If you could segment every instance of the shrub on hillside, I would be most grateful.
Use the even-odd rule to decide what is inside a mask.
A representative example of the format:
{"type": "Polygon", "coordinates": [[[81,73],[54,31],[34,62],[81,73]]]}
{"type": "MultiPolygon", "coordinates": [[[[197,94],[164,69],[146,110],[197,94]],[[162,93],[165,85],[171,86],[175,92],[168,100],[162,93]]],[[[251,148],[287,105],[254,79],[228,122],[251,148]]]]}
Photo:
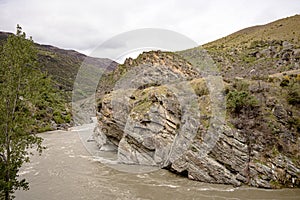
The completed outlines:
{"type": "Polygon", "coordinates": [[[240,114],[242,111],[243,110],[251,110],[257,106],[258,104],[258,102],[255,96],[251,95],[248,91],[241,90],[243,91],[233,90],[235,91],[230,91],[227,95],[227,109],[236,114],[240,114]]]}

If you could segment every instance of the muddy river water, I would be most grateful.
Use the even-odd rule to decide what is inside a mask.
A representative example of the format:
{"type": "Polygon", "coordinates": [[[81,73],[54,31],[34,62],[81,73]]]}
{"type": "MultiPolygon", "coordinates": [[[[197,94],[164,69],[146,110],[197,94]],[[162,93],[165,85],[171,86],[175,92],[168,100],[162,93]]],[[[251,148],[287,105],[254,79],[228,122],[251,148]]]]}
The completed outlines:
{"type": "MultiPolygon", "coordinates": [[[[291,189],[269,190],[245,187],[240,187],[236,188],[228,185],[220,185],[203,183],[189,180],[162,169],[156,170],[144,170],[136,169],[135,166],[120,166],[120,168],[111,167],[112,163],[105,164],[103,157],[90,152],[93,149],[92,144],[88,148],[82,140],[86,141],[87,137],[91,130],[88,126],[81,129],[74,129],[71,131],[56,131],[40,134],[44,139],[44,145],[48,147],[41,156],[36,155],[31,158],[31,162],[25,165],[20,172],[20,177],[25,177],[30,183],[30,191],[16,191],[16,200],[75,200],[79,199],[90,200],[90,199],[109,200],[137,199],[141,200],[152,199],[166,200],[200,199],[212,199],[216,200],[229,199],[300,199],[300,189],[291,189]]],[[[114,157],[107,152],[106,157],[114,157]]]]}

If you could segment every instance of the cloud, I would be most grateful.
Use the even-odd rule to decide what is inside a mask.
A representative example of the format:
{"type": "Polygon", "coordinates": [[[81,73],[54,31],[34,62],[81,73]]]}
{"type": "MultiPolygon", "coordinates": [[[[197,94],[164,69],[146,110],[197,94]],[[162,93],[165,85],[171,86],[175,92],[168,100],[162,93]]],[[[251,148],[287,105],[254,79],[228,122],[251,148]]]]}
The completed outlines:
{"type": "Polygon", "coordinates": [[[192,48],[198,46],[196,42],[185,36],[176,32],[168,30],[162,29],[148,28],[143,29],[139,29],[122,33],[118,35],[111,38],[103,43],[93,50],[91,56],[96,57],[109,58],[120,61],[125,58],[127,54],[131,57],[138,54],[135,52],[140,52],[152,50],[157,49],[169,51],[177,51],[185,49],[192,48]],[[122,59],[119,58],[122,57],[122,59]]]}
{"type": "MultiPolygon", "coordinates": [[[[20,24],[28,35],[31,35],[35,41],[69,49],[74,49],[83,52],[89,52],[98,45],[112,37],[120,33],[141,28],[162,28],[172,30],[185,35],[200,44],[214,40],[243,28],[254,25],[267,23],[280,18],[290,16],[299,13],[300,7],[298,0],[288,0],[284,1],[280,0],[254,0],[250,1],[244,0],[232,0],[228,1],[216,0],[185,0],[187,1],[175,0],[158,1],[134,0],[130,1],[92,0],[87,0],[83,1],[77,0],[45,0],[41,1],[31,0],[0,0],[0,7],[1,11],[0,20],[0,30],[6,31],[15,32],[16,24],[20,24]]],[[[118,43],[114,44],[110,44],[112,48],[126,44],[118,43]]]]}

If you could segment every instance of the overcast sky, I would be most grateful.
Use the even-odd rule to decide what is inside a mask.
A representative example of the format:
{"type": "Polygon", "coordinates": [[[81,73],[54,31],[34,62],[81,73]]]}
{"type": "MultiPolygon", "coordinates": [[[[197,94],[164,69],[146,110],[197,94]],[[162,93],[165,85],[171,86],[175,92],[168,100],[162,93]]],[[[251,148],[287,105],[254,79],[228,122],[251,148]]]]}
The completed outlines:
{"type": "Polygon", "coordinates": [[[171,30],[182,34],[192,39],[200,45],[214,40],[244,28],[255,25],[267,23],[282,18],[295,15],[300,13],[300,0],[134,0],[130,1],[98,0],[0,0],[0,30],[3,31],[15,32],[16,24],[20,24],[27,35],[31,35],[36,42],[46,44],[50,44],[61,48],[72,49],[88,54],[94,48],[101,43],[120,33],[141,28],[161,28],[171,30]]]}

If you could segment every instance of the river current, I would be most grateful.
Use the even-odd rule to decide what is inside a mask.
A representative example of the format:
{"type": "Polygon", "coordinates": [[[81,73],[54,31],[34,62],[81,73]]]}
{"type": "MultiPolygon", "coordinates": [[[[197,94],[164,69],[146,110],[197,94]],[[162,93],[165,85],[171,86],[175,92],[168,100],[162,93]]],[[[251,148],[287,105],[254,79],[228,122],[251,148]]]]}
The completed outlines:
{"type": "Polygon", "coordinates": [[[95,154],[97,148],[90,144],[85,143],[91,133],[92,127],[88,126],[83,127],[67,131],[55,131],[40,134],[44,139],[44,144],[47,148],[41,156],[35,155],[31,158],[31,162],[24,165],[20,172],[20,178],[26,178],[30,185],[30,191],[16,191],[16,200],[77,200],[81,199],[88,200],[124,200],[128,199],[133,200],[153,200],[159,199],[163,200],[206,199],[220,200],[231,199],[300,199],[300,189],[291,189],[269,190],[247,187],[235,187],[228,185],[209,184],[190,180],[162,169],[157,170],[127,165],[114,165],[113,161],[108,160],[114,157],[113,153],[95,154]]]}

